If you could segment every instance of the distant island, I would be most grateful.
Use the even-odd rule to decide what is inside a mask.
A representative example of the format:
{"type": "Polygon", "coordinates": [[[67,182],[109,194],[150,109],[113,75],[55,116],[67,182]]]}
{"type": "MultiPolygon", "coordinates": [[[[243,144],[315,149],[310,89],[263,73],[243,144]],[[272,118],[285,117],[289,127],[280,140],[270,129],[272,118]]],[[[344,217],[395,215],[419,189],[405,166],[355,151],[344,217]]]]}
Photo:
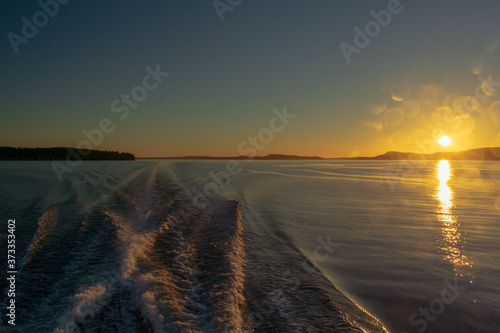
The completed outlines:
{"type": "Polygon", "coordinates": [[[403,152],[391,151],[384,154],[372,157],[352,157],[326,158],[315,156],[305,156],[278,154],[273,154],[262,156],[251,157],[247,156],[222,157],[204,156],[192,156],[170,157],[155,157],[137,158],[140,159],[158,159],[181,160],[262,160],[500,160],[500,147],[488,147],[486,148],[479,148],[456,152],[439,152],[428,154],[408,152],[403,152]]]}
{"type": "Polygon", "coordinates": [[[134,154],[115,151],[94,150],[84,149],[78,150],[74,148],[55,147],[53,148],[25,148],[5,147],[0,147],[0,160],[66,160],[69,152],[72,150],[77,152],[81,160],[135,160],[134,154]]]}
{"type": "Polygon", "coordinates": [[[253,157],[247,156],[222,157],[204,156],[192,156],[170,157],[143,157],[145,158],[138,157],[138,159],[158,159],[181,160],[247,160],[251,159],[254,160],[324,160],[324,158],[316,156],[301,156],[295,155],[273,154],[263,156],[257,156],[253,157]]]}

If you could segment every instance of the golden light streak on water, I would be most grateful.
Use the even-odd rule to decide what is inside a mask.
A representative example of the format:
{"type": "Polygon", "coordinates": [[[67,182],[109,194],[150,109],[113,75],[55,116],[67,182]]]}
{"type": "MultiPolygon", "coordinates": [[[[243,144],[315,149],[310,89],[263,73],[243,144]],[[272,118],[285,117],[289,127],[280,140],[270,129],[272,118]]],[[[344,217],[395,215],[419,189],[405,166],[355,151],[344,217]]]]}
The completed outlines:
{"type": "Polygon", "coordinates": [[[441,242],[441,249],[444,254],[444,260],[448,261],[453,264],[456,275],[463,276],[465,275],[470,276],[466,271],[472,267],[472,263],[463,252],[463,246],[465,242],[457,216],[453,215],[454,194],[447,182],[452,178],[453,174],[449,161],[445,160],[440,160],[437,166],[436,176],[439,182],[435,196],[439,203],[436,212],[438,221],[440,221],[442,226],[441,228],[443,238],[441,242]]]}

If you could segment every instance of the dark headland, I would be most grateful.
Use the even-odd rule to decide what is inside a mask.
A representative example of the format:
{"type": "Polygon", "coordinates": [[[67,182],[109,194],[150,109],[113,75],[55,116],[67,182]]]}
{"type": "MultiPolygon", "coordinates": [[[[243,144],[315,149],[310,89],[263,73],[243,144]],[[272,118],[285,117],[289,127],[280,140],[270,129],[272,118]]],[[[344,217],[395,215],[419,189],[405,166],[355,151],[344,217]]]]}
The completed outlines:
{"type": "Polygon", "coordinates": [[[133,154],[114,151],[94,150],[84,149],[78,150],[74,148],[55,147],[51,148],[25,148],[5,147],[0,147],[0,160],[61,160],[74,159],[76,158],[82,160],[135,160],[135,156],[133,154]]]}

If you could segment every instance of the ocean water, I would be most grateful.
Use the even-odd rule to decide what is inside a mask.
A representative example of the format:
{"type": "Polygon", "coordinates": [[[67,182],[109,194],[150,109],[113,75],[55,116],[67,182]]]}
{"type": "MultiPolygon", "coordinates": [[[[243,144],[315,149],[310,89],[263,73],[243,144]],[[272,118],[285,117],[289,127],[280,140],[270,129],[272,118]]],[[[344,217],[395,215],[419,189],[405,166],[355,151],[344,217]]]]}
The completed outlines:
{"type": "Polygon", "coordinates": [[[0,216],[3,226],[0,232],[0,271],[7,277],[7,220],[16,219],[15,327],[9,324],[7,314],[9,283],[5,278],[0,279],[1,332],[407,332],[500,332],[500,168],[496,162],[429,161],[425,162],[351,161],[242,161],[236,166],[224,161],[101,161],[83,162],[59,182],[49,162],[28,162],[6,161],[0,163],[0,216]]]}

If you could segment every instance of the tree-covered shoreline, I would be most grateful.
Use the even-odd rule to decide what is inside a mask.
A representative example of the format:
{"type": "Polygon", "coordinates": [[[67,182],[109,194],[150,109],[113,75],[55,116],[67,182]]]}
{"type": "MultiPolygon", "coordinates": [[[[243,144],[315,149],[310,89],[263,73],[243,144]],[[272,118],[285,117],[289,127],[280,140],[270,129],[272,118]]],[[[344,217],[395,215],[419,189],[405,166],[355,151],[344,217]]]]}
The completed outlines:
{"type": "Polygon", "coordinates": [[[72,151],[76,151],[80,157],[81,160],[135,160],[135,156],[130,153],[114,151],[98,150],[80,149],[60,147],[46,148],[27,148],[5,147],[0,147],[0,160],[66,160],[68,156],[72,151]]]}

